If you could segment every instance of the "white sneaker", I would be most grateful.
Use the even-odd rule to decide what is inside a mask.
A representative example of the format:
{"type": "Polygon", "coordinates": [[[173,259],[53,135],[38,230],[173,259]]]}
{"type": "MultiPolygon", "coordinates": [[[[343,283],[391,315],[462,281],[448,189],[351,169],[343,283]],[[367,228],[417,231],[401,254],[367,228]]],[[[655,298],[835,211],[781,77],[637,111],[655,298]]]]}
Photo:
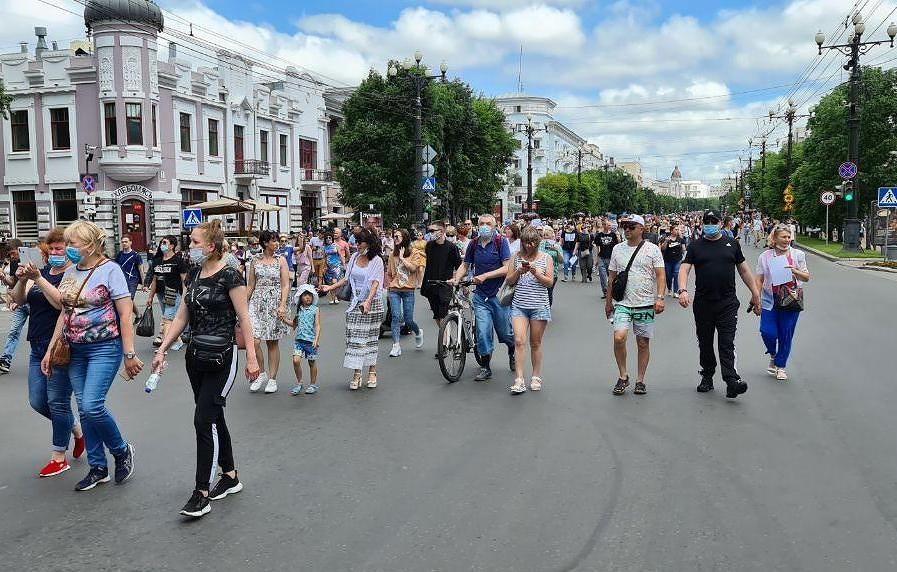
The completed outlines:
{"type": "Polygon", "coordinates": [[[421,349],[423,345],[424,341],[424,332],[423,328],[419,328],[419,332],[415,335],[415,346],[417,349],[421,349]]]}
{"type": "Polygon", "coordinates": [[[171,345],[170,350],[174,351],[178,351],[183,348],[184,344],[179,338],[176,342],[171,345]]]}
{"type": "Polygon", "coordinates": [[[768,374],[775,376],[777,373],[777,369],[778,369],[775,364],[774,358],[769,360],[769,364],[767,370],[768,374]]]}
{"type": "Polygon", "coordinates": [[[266,372],[262,372],[250,385],[250,392],[254,393],[259,391],[264,383],[268,380],[266,372]]]}
{"type": "Polygon", "coordinates": [[[269,394],[273,393],[277,391],[277,383],[275,379],[268,379],[267,383],[264,390],[264,393],[269,394]]]}
{"type": "Polygon", "coordinates": [[[677,292],[673,292],[675,293],[672,293],[673,298],[677,299],[679,298],[679,294],[677,292]]]}
{"type": "Polygon", "coordinates": [[[394,343],[389,354],[390,357],[397,357],[401,355],[401,348],[399,343],[394,343]]]}

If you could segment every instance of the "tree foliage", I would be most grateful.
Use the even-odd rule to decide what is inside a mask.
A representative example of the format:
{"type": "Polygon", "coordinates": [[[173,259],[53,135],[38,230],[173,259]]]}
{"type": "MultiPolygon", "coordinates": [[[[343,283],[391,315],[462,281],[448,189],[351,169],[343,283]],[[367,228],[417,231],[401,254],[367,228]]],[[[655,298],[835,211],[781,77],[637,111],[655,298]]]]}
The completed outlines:
{"type": "Polygon", "coordinates": [[[10,107],[12,102],[12,96],[7,93],[2,79],[0,79],[0,115],[4,120],[9,118],[10,107]]]}

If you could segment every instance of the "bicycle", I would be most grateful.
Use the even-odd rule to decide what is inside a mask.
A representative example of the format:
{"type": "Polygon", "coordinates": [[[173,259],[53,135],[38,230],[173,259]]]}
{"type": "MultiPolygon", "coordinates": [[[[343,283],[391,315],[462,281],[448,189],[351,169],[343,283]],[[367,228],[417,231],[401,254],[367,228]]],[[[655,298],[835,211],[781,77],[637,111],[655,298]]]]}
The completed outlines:
{"type": "Polygon", "coordinates": [[[461,281],[456,285],[440,280],[430,280],[431,285],[452,286],[452,295],[446,317],[440,322],[437,344],[438,361],[442,374],[450,384],[459,381],[464,369],[468,353],[472,350],[476,361],[481,367],[484,362],[476,349],[475,320],[470,299],[462,293],[462,289],[474,283],[470,281],[461,281]]]}

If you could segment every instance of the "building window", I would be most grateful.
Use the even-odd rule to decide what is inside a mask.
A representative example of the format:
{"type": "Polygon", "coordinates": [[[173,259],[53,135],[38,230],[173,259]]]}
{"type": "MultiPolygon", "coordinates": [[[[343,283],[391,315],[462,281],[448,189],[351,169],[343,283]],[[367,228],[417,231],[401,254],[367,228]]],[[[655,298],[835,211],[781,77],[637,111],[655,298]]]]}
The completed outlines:
{"type": "Polygon", "coordinates": [[[79,215],[75,189],[53,190],[53,202],[55,209],[55,224],[59,226],[66,226],[79,219],[79,215]]]}
{"type": "Polygon", "coordinates": [[[515,159],[514,161],[514,165],[515,169],[520,169],[521,162],[520,159],[515,159]]]}
{"type": "Polygon", "coordinates": [[[317,168],[316,141],[304,139],[299,139],[299,152],[300,168],[308,170],[312,170],[317,168]]]}
{"type": "Polygon", "coordinates": [[[153,105],[151,110],[152,120],[152,135],[153,147],[158,147],[157,132],[157,106],[153,105]]]}
{"type": "Polygon", "coordinates": [[[68,108],[50,109],[52,149],[56,150],[66,150],[70,149],[69,112],[68,108]]]}
{"type": "Polygon", "coordinates": [[[522,108],[518,105],[519,106],[515,106],[514,109],[515,113],[520,113],[522,108]]]}
{"type": "Polygon", "coordinates": [[[25,243],[35,242],[39,239],[38,230],[38,224],[37,207],[35,199],[35,193],[32,189],[28,191],[10,191],[13,200],[15,223],[15,235],[25,243]]]}
{"type": "Polygon", "coordinates": [[[18,110],[11,113],[12,149],[15,152],[25,152],[30,150],[30,141],[28,121],[28,110],[18,110]]]}
{"type": "Polygon", "coordinates": [[[127,145],[143,145],[142,120],[142,105],[139,103],[126,103],[126,121],[127,145]]]}
{"type": "Polygon", "coordinates": [[[218,120],[214,119],[208,119],[208,152],[209,156],[216,157],[219,155],[219,149],[218,145],[219,141],[218,128],[218,120]]]}
{"type": "Polygon", "coordinates": [[[515,198],[515,203],[517,204],[521,204],[522,202],[522,196],[518,195],[516,195],[515,198]]]}
{"type": "Polygon", "coordinates": [[[184,153],[190,153],[192,148],[191,145],[191,115],[187,113],[179,113],[180,131],[180,150],[184,153]]]}
{"type": "Polygon", "coordinates": [[[116,103],[104,103],[104,115],[105,137],[105,141],[107,146],[117,145],[117,133],[116,110],[116,103]]]}
{"type": "Polygon", "coordinates": [[[182,201],[182,208],[207,201],[208,196],[208,192],[204,190],[192,189],[181,189],[182,201]]]}
{"type": "Polygon", "coordinates": [[[539,139],[533,139],[533,148],[535,149],[539,149],[541,144],[541,140],[539,139]]]}
{"type": "Polygon", "coordinates": [[[268,132],[264,130],[260,130],[260,160],[265,161],[269,160],[268,147],[268,132]]]}
{"type": "Polygon", "coordinates": [[[285,167],[287,166],[288,152],[288,136],[285,134],[280,134],[279,139],[279,150],[280,166],[285,167]]]}

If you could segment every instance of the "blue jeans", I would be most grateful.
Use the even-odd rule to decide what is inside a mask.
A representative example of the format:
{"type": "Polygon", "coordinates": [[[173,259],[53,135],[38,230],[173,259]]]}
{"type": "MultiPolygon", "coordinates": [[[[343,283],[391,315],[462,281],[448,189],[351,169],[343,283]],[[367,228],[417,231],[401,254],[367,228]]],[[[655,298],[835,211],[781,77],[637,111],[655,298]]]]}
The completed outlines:
{"type": "Polygon", "coordinates": [[[50,420],[52,428],[52,450],[60,452],[66,451],[70,442],[74,421],[71,405],[72,387],[70,382],[67,367],[60,367],[54,368],[52,374],[49,378],[42,373],[40,365],[48,346],[49,340],[32,341],[29,362],[28,388],[30,405],[37,412],[50,420]]]}
{"type": "Polygon", "coordinates": [[[22,330],[29,316],[29,307],[26,303],[19,306],[12,315],[10,321],[10,330],[8,334],[3,352],[2,359],[11,360],[15,353],[19,342],[22,330]]]}
{"type": "Polygon", "coordinates": [[[401,323],[407,324],[415,334],[419,334],[420,328],[413,319],[415,299],[415,291],[397,291],[391,290],[388,292],[390,305],[392,338],[394,343],[398,343],[401,336],[401,323]]]}
{"type": "Polygon", "coordinates": [[[573,256],[573,251],[563,250],[564,272],[564,278],[566,278],[571,271],[574,279],[576,272],[576,267],[570,264],[570,261],[573,256]]]}
{"type": "Polygon", "coordinates": [[[123,355],[122,343],[120,337],[108,341],[85,344],[71,344],[71,360],[69,366],[69,376],[78,407],[90,467],[107,467],[105,448],[115,455],[124,454],[127,446],[113,417],[106,407],[106,397],[122,363],[123,355]]]}
{"type": "Polygon", "coordinates": [[[493,334],[493,329],[498,336],[499,342],[507,345],[509,355],[513,355],[515,349],[513,336],[510,321],[510,308],[501,305],[495,295],[487,299],[475,292],[473,298],[473,308],[475,317],[477,349],[481,356],[491,355],[494,349],[493,334]]]}
{"type": "Polygon", "coordinates": [[[769,310],[763,309],[761,313],[760,328],[761,336],[767,349],[767,354],[774,357],[775,367],[785,368],[791,352],[792,342],[800,312],[775,309],[769,310]]]}
{"type": "Polygon", "coordinates": [[[598,268],[599,274],[600,283],[603,293],[606,294],[608,285],[608,271],[610,262],[610,258],[599,258],[598,268]]]}
{"type": "Polygon", "coordinates": [[[681,261],[677,260],[675,261],[666,261],[665,266],[667,289],[668,292],[678,292],[679,287],[678,282],[678,275],[681,265],[681,261]]]}

